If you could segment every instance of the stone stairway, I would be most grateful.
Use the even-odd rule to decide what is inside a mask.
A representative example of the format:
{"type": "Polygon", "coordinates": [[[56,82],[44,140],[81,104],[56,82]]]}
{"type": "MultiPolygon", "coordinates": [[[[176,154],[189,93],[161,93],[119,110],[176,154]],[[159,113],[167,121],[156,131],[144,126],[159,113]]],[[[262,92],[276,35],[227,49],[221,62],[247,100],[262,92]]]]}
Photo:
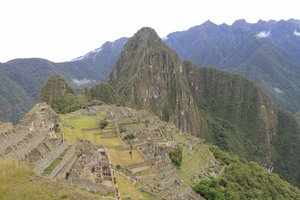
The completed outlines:
{"type": "Polygon", "coordinates": [[[46,168],[51,165],[52,162],[57,158],[66,150],[68,146],[65,144],[60,144],[56,146],[55,147],[55,148],[50,151],[42,158],[39,161],[35,162],[34,166],[34,170],[39,173],[43,173],[46,168]]]}
{"type": "Polygon", "coordinates": [[[62,170],[70,161],[70,160],[75,157],[74,156],[76,152],[74,147],[72,146],[67,149],[65,155],[64,153],[63,158],[62,160],[52,172],[50,176],[51,178],[55,178],[62,170]]]}

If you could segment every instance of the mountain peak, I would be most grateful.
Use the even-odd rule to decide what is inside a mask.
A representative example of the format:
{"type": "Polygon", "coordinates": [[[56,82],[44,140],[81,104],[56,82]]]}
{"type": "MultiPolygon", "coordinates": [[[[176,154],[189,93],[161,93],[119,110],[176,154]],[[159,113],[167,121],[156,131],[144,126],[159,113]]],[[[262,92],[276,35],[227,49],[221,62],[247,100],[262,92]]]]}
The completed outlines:
{"type": "Polygon", "coordinates": [[[153,29],[149,27],[144,27],[142,28],[136,32],[132,38],[130,39],[133,40],[138,40],[138,42],[142,42],[140,41],[145,40],[153,39],[159,41],[160,39],[160,38],[154,29],[153,29]]]}
{"type": "Polygon", "coordinates": [[[241,19],[237,20],[231,25],[236,26],[240,26],[238,27],[248,25],[247,21],[244,19],[241,19]]]}
{"type": "Polygon", "coordinates": [[[201,26],[208,27],[218,26],[216,24],[209,20],[205,21],[201,26]]]}

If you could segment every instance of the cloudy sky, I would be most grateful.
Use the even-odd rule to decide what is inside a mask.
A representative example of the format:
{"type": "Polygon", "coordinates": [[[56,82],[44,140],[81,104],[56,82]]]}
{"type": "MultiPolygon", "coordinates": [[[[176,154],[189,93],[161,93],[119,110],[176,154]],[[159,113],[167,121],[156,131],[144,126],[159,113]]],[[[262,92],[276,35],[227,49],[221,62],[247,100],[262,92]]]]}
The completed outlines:
{"type": "Polygon", "coordinates": [[[205,0],[108,0],[0,0],[0,62],[4,62],[16,58],[39,57],[58,62],[70,60],[101,46],[106,41],[113,41],[123,36],[128,37],[132,36],[137,30],[144,26],[149,26],[155,29],[162,38],[171,32],[185,30],[193,26],[198,25],[208,20],[218,24],[224,23],[231,24],[237,19],[245,19],[252,24],[260,19],[266,20],[273,19],[278,20],[282,19],[286,20],[291,18],[300,19],[299,4],[296,0],[205,0]]]}

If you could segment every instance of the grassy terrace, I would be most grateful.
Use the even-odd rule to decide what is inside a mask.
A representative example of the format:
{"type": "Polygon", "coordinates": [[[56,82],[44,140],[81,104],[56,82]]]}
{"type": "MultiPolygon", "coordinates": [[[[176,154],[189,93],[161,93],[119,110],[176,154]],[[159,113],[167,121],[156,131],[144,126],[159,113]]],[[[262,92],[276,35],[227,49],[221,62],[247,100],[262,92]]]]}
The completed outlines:
{"type": "MultiPolygon", "coordinates": [[[[215,158],[213,154],[209,149],[209,146],[205,145],[192,143],[189,139],[183,135],[179,135],[179,133],[175,133],[177,134],[174,134],[175,138],[176,141],[180,143],[183,148],[183,158],[182,162],[181,167],[177,169],[177,171],[180,176],[186,183],[190,185],[194,185],[195,184],[195,177],[194,177],[201,169],[202,168],[203,170],[209,167],[208,164],[212,162],[215,162],[215,158]]],[[[197,184],[199,182],[197,181],[196,181],[197,184]]]]}
{"type": "Polygon", "coordinates": [[[116,176],[118,183],[119,188],[121,192],[121,197],[125,199],[128,197],[130,197],[135,200],[145,200],[143,199],[152,200],[152,199],[154,200],[155,198],[151,196],[151,195],[147,193],[141,192],[138,190],[141,186],[140,183],[134,181],[127,178],[127,177],[117,174],[116,176]]]}
{"type": "Polygon", "coordinates": [[[59,165],[62,160],[62,157],[59,157],[53,161],[50,166],[45,169],[42,175],[49,176],[50,176],[50,175],[55,168],[59,165]]]}
{"type": "Polygon", "coordinates": [[[65,135],[65,138],[69,140],[72,144],[76,144],[76,138],[79,138],[88,140],[96,144],[103,145],[110,147],[119,146],[123,144],[123,143],[116,135],[115,130],[112,131],[113,124],[109,124],[106,128],[106,129],[101,130],[99,127],[100,121],[104,119],[104,115],[98,112],[96,116],[81,116],[77,110],[76,112],[60,116],[64,120],[65,126],[62,128],[65,135]],[[111,132],[110,136],[109,137],[105,134],[101,135],[102,132],[111,132]],[[86,130],[86,129],[90,129],[91,130],[86,130]]]}
{"type": "MultiPolygon", "coordinates": [[[[94,143],[94,144],[106,146],[109,154],[112,161],[112,165],[114,166],[118,165],[126,167],[133,164],[143,163],[145,161],[137,149],[133,149],[132,159],[130,158],[129,149],[125,148],[123,149],[118,147],[123,147],[127,145],[116,135],[115,125],[113,123],[109,123],[104,129],[99,129],[100,121],[105,119],[105,116],[100,112],[95,116],[86,116],[80,115],[79,111],[60,116],[63,120],[65,125],[61,127],[64,133],[66,139],[70,141],[72,144],[76,144],[76,138],[86,139],[94,143]]],[[[139,200],[148,199],[154,199],[150,194],[139,191],[141,184],[130,179],[125,176],[119,174],[116,176],[120,192],[122,199],[124,198],[131,197],[131,199],[139,200]]],[[[131,122],[126,122],[121,125],[134,124],[131,122]]],[[[150,177],[158,174],[151,173],[149,176],[150,177]]]]}

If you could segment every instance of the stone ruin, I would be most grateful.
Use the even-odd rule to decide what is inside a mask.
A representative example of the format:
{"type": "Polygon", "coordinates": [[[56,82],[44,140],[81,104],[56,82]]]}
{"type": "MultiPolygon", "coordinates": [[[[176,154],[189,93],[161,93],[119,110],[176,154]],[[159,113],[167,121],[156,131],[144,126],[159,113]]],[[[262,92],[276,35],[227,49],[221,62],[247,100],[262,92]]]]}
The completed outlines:
{"type": "Polygon", "coordinates": [[[200,195],[194,192],[191,187],[184,183],[176,173],[176,169],[169,158],[167,150],[176,146],[172,136],[174,131],[178,131],[174,124],[160,121],[158,117],[152,115],[145,110],[137,111],[129,108],[110,106],[101,106],[100,110],[105,113],[108,119],[116,123],[116,126],[125,131],[119,134],[120,138],[129,133],[133,133],[136,137],[133,142],[133,148],[137,149],[144,158],[145,162],[128,166],[128,168],[132,173],[126,175],[141,182],[142,186],[141,190],[151,194],[157,199],[171,200],[172,199],[192,200],[201,199],[200,195]],[[147,176],[148,173],[158,174],[155,176],[147,176]]]}
{"type": "MultiPolygon", "coordinates": [[[[114,175],[116,169],[112,169],[110,158],[107,150],[102,146],[98,146],[84,140],[78,140],[77,146],[70,146],[64,140],[63,134],[59,134],[55,133],[55,125],[59,123],[59,119],[55,112],[46,104],[37,104],[15,127],[10,123],[0,123],[0,158],[6,158],[25,163],[32,167],[35,171],[41,174],[56,160],[60,158],[60,162],[54,167],[48,177],[61,181],[92,191],[107,194],[110,192],[115,192],[115,199],[120,199],[116,178],[114,175]]],[[[167,152],[168,148],[172,148],[176,145],[172,137],[172,133],[177,130],[173,124],[160,121],[158,118],[145,111],[137,111],[129,108],[103,105],[81,110],[81,113],[85,115],[94,115],[101,110],[106,116],[108,121],[115,124],[117,135],[121,137],[128,132],[133,133],[136,137],[133,144],[133,148],[137,150],[144,157],[144,162],[128,166],[132,173],[128,175],[133,179],[139,181],[142,185],[141,190],[151,194],[157,199],[163,199],[167,200],[176,199],[202,199],[188,185],[183,182],[177,174],[176,170],[169,157],[167,152]],[[148,172],[156,174],[155,176],[147,176],[148,172]],[[120,129],[126,129],[124,133],[120,133],[120,129]]],[[[125,149],[129,147],[124,146],[125,149]]]]}
{"type": "Polygon", "coordinates": [[[56,176],[57,179],[79,187],[84,188],[90,191],[99,192],[103,194],[107,194],[109,192],[114,192],[113,176],[113,172],[107,152],[102,146],[95,145],[88,141],[79,139],[74,153],[74,157],[72,161],[65,164],[56,176]]]}
{"type": "MultiPolygon", "coordinates": [[[[58,116],[47,104],[43,103],[35,106],[26,114],[16,126],[11,123],[0,123],[0,158],[5,159],[10,159],[19,162],[25,163],[34,169],[37,173],[41,174],[57,159],[61,160],[57,166],[51,171],[50,178],[56,179],[89,190],[105,194],[115,191],[113,171],[107,154],[103,147],[96,146],[87,141],[79,140],[76,147],[69,145],[64,140],[63,134],[59,134],[55,132],[55,126],[60,123],[58,116]]],[[[89,114],[93,114],[96,109],[91,109],[89,114]]]]}
{"type": "Polygon", "coordinates": [[[56,122],[58,118],[55,112],[47,104],[43,103],[35,106],[26,114],[16,126],[12,126],[12,124],[0,124],[0,158],[12,159],[18,162],[23,162],[27,164],[37,171],[38,173],[42,173],[64,150],[69,147],[61,140],[50,137],[51,130],[50,125],[56,122]]]}

